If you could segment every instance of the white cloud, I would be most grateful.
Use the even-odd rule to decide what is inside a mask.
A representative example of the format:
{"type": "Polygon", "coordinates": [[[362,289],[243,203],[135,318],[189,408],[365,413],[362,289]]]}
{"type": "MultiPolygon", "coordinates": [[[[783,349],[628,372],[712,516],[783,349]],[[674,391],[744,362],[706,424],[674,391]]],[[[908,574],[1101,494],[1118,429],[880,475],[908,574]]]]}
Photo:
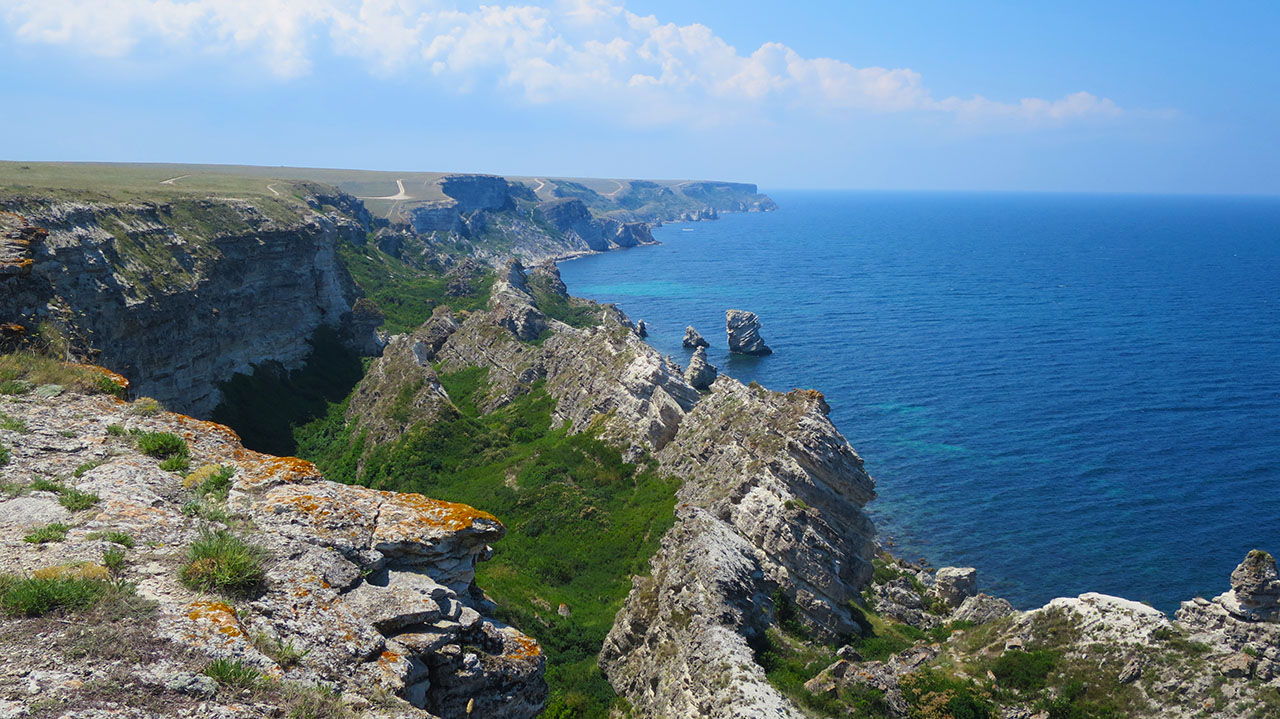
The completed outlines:
{"type": "Polygon", "coordinates": [[[701,23],[681,26],[628,12],[621,0],[555,0],[545,5],[483,5],[462,11],[437,0],[0,0],[0,12],[19,41],[67,47],[91,55],[120,58],[146,50],[150,55],[241,57],[261,64],[268,73],[284,81],[310,72],[312,60],[324,52],[358,61],[378,75],[429,75],[460,92],[493,89],[528,103],[572,102],[596,105],[632,121],[717,123],[777,109],[819,114],[912,112],[951,115],[969,124],[995,120],[1035,126],[1120,115],[1122,111],[1113,101],[1082,91],[1054,100],[1029,98],[1003,103],[982,97],[935,99],[918,73],[906,68],[858,67],[830,58],[804,58],[784,44],[770,42],[744,54],[701,23]]]}

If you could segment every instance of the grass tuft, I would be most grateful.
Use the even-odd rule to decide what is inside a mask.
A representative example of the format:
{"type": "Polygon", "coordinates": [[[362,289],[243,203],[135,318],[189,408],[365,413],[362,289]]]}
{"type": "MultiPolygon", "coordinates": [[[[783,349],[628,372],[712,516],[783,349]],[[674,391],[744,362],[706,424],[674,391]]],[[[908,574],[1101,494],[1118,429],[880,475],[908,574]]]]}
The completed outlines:
{"type": "Polygon", "coordinates": [[[177,435],[166,432],[145,432],[137,435],[137,445],[140,451],[149,456],[162,459],[180,455],[190,454],[185,440],[177,435]]]}
{"type": "Polygon", "coordinates": [[[218,659],[207,665],[203,673],[216,681],[221,685],[238,688],[255,688],[265,677],[261,672],[240,660],[218,659]]]}
{"type": "Polygon", "coordinates": [[[247,595],[260,584],[264,576],[265,551],[260,548],[225,530],[204,530],[188,550],[187,558],[180,571],[180,577],[183,583],[193,589],[204,591],[219,591],[234,595],[247,595]]]}
{"type": "Polygon", "coordinates": [[[59,523],[51,523],[31,532],[24,536],[24,541],[29,543],[40,544],[55,542],[60,542],[64,540],[69,529],[67,525],[59,523]]]}
{"type": "Polygon", "coordinates": [[[60,494],[59,503],[70,511],[79,511],[87,509],[100,502],[100,498],[97,494],[82,492],[72,488],[65,488],[60,494]]]}
{"type": "Polygon", "coordinates": [[[76,577],[18,578],[9,576],[0,578],[0,609],[9,616],[39,617],[56,611],[70,611],[90,608],[111,590],[111,585],[103,581],[76,577]]]}

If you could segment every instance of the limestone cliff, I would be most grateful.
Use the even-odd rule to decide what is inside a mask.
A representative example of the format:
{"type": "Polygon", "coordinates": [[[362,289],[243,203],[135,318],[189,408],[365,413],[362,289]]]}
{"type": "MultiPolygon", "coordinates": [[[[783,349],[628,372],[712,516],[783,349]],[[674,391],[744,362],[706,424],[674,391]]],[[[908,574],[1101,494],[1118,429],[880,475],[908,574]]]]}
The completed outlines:
{"type": "Polygon", "coordinates": [[[318,716],[413,717],[536,716],[546,698],[542,653],[536,641],[490,617],[493,609],[474,582],[475,566],[506,531],[496,518],[465,505],[326,482],[311,462],[247,452],[228,428],[103,395],[85,395],[48,384],[13,397],[4,404],[6,427],[0,433],[7,461],[0,490],[0,648],[7,666],[0,674],[0,715],[15,717],[57,709],[58,716],[219,717],[318,716]],[[112,621],[96,614],[84,623],[37,617],[47,611],[13,598],[17,577],[74,578],[106,597],[97,612],[127,611],[112,621]],[[215,572],[234,571],[219,554],[193,560],[193,544],[212,536],[247,543],[262,568],[248,585],[220,590],[215,572]],[[166,437],[177,464],[162,463],[154,457],[155,437],[166,437]],[[193,586],[192,578],[209,577],[214,586],[193,586]],[[22,540],[33,532],[45,532],[41,541],[22,540]],[[237,668],[232,676],[214,666],[237,668]]]}
{"type": "Polygon", "coordinates": [[[206,414],[219,402],[218,383],[267,360],[297,367],[310,351],[307,339],[321,325],[341,330],[354,347],[374,345],[371,328],[352,322],[352,308],[358,293],[338,256],[338,244],[364,238],[368,214],[350,197],[308,185],[305,200],[178,197],[164,201],[68,200],[52,195],[0,195],[0,207],[21,214],[27,226],[41,228],[24,249],[30,266],[24,274],[0,278],[0,316],[32,333],[44,322],[71,339],[71,352],[110,366],[129,377],[137,391],[194,414],[206,414]]]}

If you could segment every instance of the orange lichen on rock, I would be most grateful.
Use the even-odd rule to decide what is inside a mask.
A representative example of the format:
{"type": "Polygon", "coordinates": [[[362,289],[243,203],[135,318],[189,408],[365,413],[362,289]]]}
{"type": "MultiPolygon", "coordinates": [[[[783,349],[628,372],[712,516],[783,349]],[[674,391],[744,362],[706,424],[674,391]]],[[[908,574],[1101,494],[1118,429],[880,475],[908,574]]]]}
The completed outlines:
{"type": "Polygon", "coordinates": [[[542,651],[540,646],[536,640],[522,633],[514,632],[510,637],[510,644],[511,650],[505,656],[518,659],[536,658],[542,656],[542,651]]]}
{"type": "Polygon", "coordinates": [[[26,329],[23,325],[15,323],[4,323],[0,325],[0,333],[13,336],[14,335],[26,334],[26,329]]]}
{"type": "Polygon", "coordinates": [[[231,428],[218,423],[194,418],[186,415],[171,413],[172,417],[176,419],[189,438],[202,437],[215,438],[232,445],[239,446],[241,442],[240,436],[231,428]]]}
{"type": "Polygon", "coordinates": [[[230,638],[239,638],[245,635],[234,608],[224,603],[219,602],[197,601],[188,605],[187,617],[194,622],[207,622],[213,627],[215,631],[230,638]]]}
{"type": "Polygon", "coordinates": [[[256,465],[248,469],[240,481],[247,486],[263,485],[270,483],[298,483],[322,479],[320,471],[312,462],[295,457],[273,457],[262,454],[263,460],[256,465]]]}
{"type": "Polygon", "coordinates": [[[66,366],[86,371],[103,376],[121,389],[127,391],[130,386],[130,381],[122,375],[100,366],[89,364],[68,363],[66,366]]]}
{"type": "Polygon", "coordinates": [[[455,532],[472,528],[477,519],[492,522],[500,530],[502,525],[494,515],[464,504],[434,499],[415,493],[382,492],[384,503],[377,534],[391,534],[407,538],[430,534],[436,536],[441,530],[455,532]],[[390,520],[384,524],[383,520],[390,520]]]}

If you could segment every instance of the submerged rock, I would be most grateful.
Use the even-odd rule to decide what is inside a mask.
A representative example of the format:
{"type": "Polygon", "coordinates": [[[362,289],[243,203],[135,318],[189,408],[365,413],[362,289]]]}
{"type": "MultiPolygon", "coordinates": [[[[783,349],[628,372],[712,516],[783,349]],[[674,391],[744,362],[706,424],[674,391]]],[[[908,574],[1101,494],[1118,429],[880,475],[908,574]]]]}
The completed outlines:
{"type": "Polygon", "coordinates": [[[718,374],[717,367],[708,363],[705,348],[699,347],[691,358],[689,367],[684,376],[691,386],[699,390],[707,390],[716,379],[718,374]]]}
{"type": "Polygon", "coordinates": [[[755,313],[741,310],[731,309],[726,311],[726,329],[729,348],[730,352],[749,355],[762,356],[771,354],[772,350],[764,342],[759,333],[761,322],[755,313]]]}
{"type": "Polygon", "coordinates": [[[709,347],[709,342],[691,326],[687,326],[682,342],[682,347],[690,349],[695,349],[701,347],[709,347]]]}

